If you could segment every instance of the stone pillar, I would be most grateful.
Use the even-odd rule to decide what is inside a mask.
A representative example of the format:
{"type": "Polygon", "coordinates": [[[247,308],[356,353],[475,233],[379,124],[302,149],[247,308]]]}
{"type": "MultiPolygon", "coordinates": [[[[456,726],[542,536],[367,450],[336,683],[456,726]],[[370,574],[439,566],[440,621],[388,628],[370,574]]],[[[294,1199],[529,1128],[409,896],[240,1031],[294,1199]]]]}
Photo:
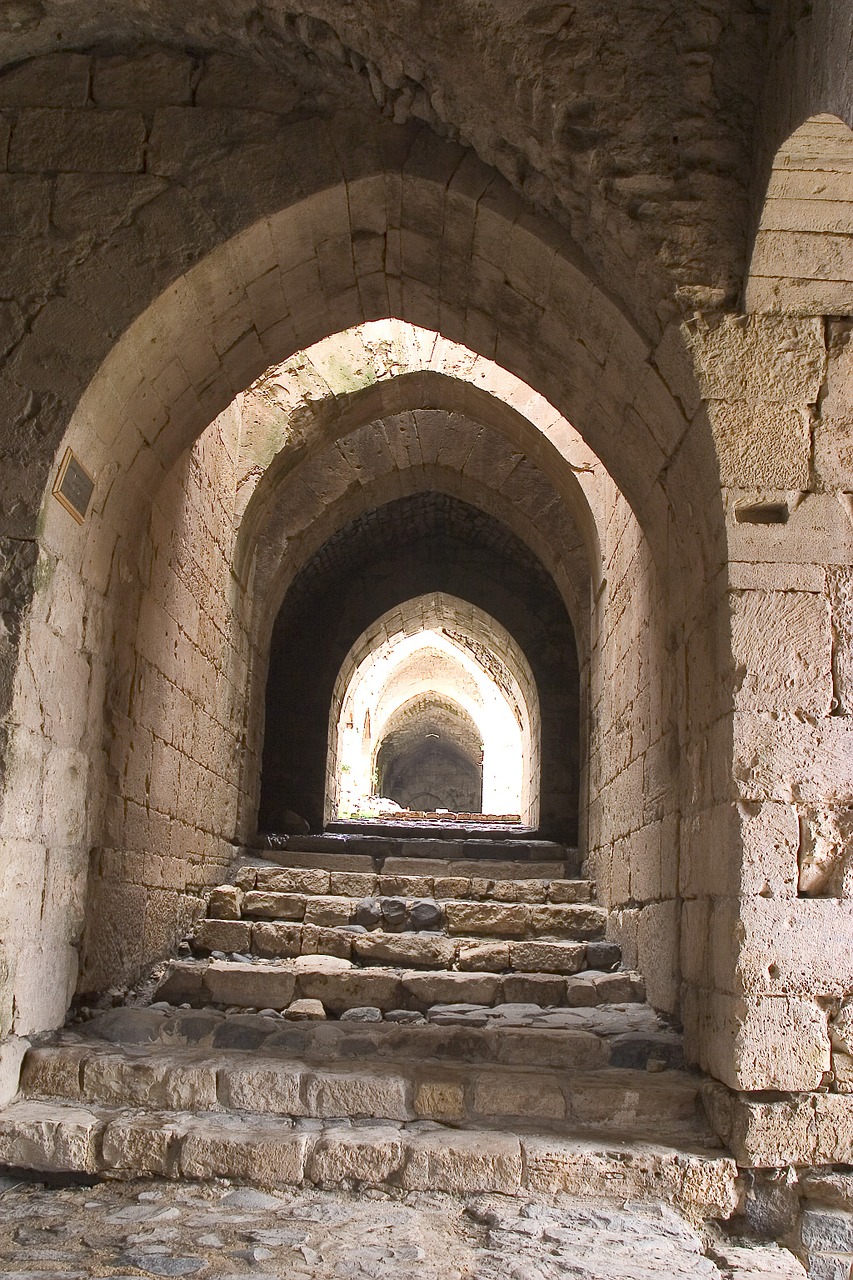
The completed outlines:
{"type": "Polygon", "coordinates": [[[685,911],[685,977],[695,985],[685,1002],[685,1022],[697,1040],[702,1066],[737,1090],[814,1090],[832,1079],[829,1018],[853,986],[853,915],[848,904],[851,881],[845,857],[853,800],[853,739],[845,678],[849,669],[850,581],[853,541],[849,413],[850,380],[846,341],[827,344],[823,319],[757,315],[691,325],[690,339],[719,457],[728,539],[725,622],[728,644],[717,651],[729,661],[715,676],[726,683],[728,712],[715,744],[730,743],[728,795],[690,856],[685,911]]]}

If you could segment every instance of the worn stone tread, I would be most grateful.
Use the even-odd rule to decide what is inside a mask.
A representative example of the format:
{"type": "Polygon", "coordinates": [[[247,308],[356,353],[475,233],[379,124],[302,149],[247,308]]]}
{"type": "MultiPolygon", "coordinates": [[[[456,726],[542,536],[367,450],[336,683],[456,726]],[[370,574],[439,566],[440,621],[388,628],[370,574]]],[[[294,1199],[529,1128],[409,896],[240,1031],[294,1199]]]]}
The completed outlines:
{"type": "Polygon", "coordinates": [[[508,1116],[538,1123],[551,1131],[588,1126],[618,1132],[658,1131],[661,1125],[700,1131],[697,1078],[683,1071],[649,1072],[609,1067],[575,1071],[538,1066],[450,1063],[409,1058],[394,1063],[362,1059],[343,1064],[309,1064],[279,1047],[251,1052],[193,1047],[111,1045],[91,1040],[84,1044],[39,1046],[28,1051],[21,1082],[25,1096],[91,1105],[123,1106],[204,1112],[250,1112],[295,1117],[411,1120],[422,1119],[474,1123],[504,1122],[508,1116]]]}
{"type": "Polygon", "coordinates": [[[83,1053],[88,1043],[103,1041],[115,1045],[197,1046],[218,1051],[225,1048],[280,1051],[308,1061],[336,1063],[362,1059],[374,1061],[438,1061],[450,1064],[500,1064],[583,1071],[608,1066],[658,1070],[682,1066],[681,1037],[663,1025],[647,1005],[571,1009],[553,1025],[520,1025],[512,1016],[513,1006],[493,1007],[477,1026],[447,1014],[437,1021],[364,1023],[352,1021],[294,1022],[273,1014],[224,1013],[210,1009],[113,1008],[86,1024],[84,1032],[58,1032],[55,1042],[76,1047],[83,1053]]]}
{"type": "Polygon", "coordinates": [[[290,867],[283,861],[275,867],[260,866],[255,862],[240,866],[235,879],[244,890],[264,890],[357,896],[397,895],[410,899],[418,898],[491,900],[505,902],[532,902],[568,904],[594,903],[595,885],[589,878],[555,876],[552,872],[538,876],[512,877],[494,876],[479,865],[430,860],[421,865],[405,859],[389,860],[380,871],[369,868],[363,870],[303,867],[295,863],[290,867]]]}
{"type": "Polygon", "coordinates": [[[289,1120],[257,1114],[229,1115],[119,1109],[27,1100],[11,1104],[0,1115],[0,1165],[47,1172],[202,1178],[240,1178],[263,1185],[396,1186],[406,1190],[518,1194],[523,1191],[666,1201],[699,1217],[729,1217],[741,1203],[735,1160],[688,1139],[681,1143],[583,1133],[542,1135],[516,1128],[496,1130],[481,1126],[450,1128],[429,1121],[348,1123],[339,1121],[289,1120]]]}
{"type": "Polygon", "coordinates": [[[296,959],[265,963],[222,960],[171,962],[157,989],[157,1000],[175,1004],[237,1006],[245,1008],[283,1010],[296,998],[319,1000],[333,1014],[368,1005],[381,1010],[406,1009],[422,1012],[437,1004],[463,1003],[486,1006],[520,1002],[558,1008],[607,1003],[606,984],[619,982],[618,1003],[642,998],[642,979],[636,974],[601,974],[599,991],[584,975],[568,976],[540,973],[501,974],[493,972],[434,970],[384,966],[356,967],[350,961],[322,955],[304,955],[296,959]]]}
{"type": "MultiPolygon", "coordinates": [[[[299,922],[204,919],[195,927],[191,947],[198,956],[213,953],[252,955],[268,959],[284,959],[321,954],[331,955],[363,965],[380,964],[406,967],[527,974],[579,975],[590,970],[601,972],[598,956],[582,942],[566,939],[491,940],[482,936],[448,935],[443,933],[406,930],[391,933],[380,929],[357,933],[346,926],[323,926],[299,922]]],[[[642,999],[642,984],[634,976],[632,990],[608,999],[642,999]]]]}
{"type": "Polygon", "coordinates": [[[387,857],[361,852],[348,852],[342,847],[325,849],[268,849],[251,851],[256,858],[283,867],[395,875],[480,877],[508,881],[536,879],[562,880],[577,878],[577,868],[574,863],[559,860],[529,861],[525,862],[502,859],[480,859],[426,855],[405,856],[391,853],[387,857]]]}

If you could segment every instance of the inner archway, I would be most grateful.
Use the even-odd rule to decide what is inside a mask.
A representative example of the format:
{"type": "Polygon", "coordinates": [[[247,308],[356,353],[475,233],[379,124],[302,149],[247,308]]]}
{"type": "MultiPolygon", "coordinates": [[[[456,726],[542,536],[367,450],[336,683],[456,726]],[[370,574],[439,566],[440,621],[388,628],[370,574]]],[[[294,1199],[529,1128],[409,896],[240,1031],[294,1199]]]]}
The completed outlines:
{"type": "Polygon", "coordinates": [[[379,794],[411,812],[429,812],[480,813],[483,809],[483,742],[472,719],[464,709],[450,700],[427,694],[404,705],[385,727],[384,735],[376,752],[376,775],[379,794]]]}
{"type": "Polygon", "coordinates": [[[381,617],[359,637],[345,659],[335,685],[330,716],[327,815],[345,817],[390,799],[403,807],[508,816],[535,826],[539,815],[540,761],[540,711],[535,679],[523,651],[506,628],[482,610],[446,593],[437,592],[407,601],[381,617]],[[406,801],[422,796],[424,804],[405,804],[385,786],[386,781],[399,788],[406,801]]]}
{"type": "Polygon", "coordinates": [[[329,740],[330,723],[338,724],[349,676],[344,673],[349,655],[354,666],[378,644],[396,634],[414,633],[436,623],[451,634],[443,640],[472,663],[471,639],[501,660],[503,684],[520,690],[512,696],[529,726],[520,812],[569,843],[577,842],[580,781],[580,676],[573,628],[559,591],[536,555],[499,520],[448,494],[426,491],[384,503],[347,522],[309,559],[286,594],[273,629],[267,684],[259,821],[260,831],[282,830],[288,810],[297,812],[318,830],[335,809],[338,792],[331,763],[337,752],[329,740]],[[453,612],[431,613],[425,604],[404,621],[406,602],[437,597],[455,597],[453,612]]]}

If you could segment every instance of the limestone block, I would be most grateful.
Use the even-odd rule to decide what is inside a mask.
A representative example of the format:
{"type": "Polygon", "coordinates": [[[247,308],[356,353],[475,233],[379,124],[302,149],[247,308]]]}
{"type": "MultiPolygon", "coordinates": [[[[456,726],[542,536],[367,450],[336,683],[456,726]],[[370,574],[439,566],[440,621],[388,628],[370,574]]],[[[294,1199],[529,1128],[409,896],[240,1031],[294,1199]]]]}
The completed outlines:
{"type": "Polygon", "coordinates": [[[471,879],[465,877],[436,875],[433,879],[434,890],[436,898],[440,900],[458,898],[465,898],[470,895],[471,885],[471,879]]]}
{"type": "Polygon", "coordinates": [[[97,1149],[104,1121],[83,1107],[60,1107],[55,1103],[25,1101],[12,1104],[0,1114],[0,1164],[49,1172],[96,1172],[99,1167],[97,1149]]]}
{"type": "Polygon", "coordinates": [[[171,1176],[178,1156],[180,1142],[186,1134],[186,1122],[164,1114],[123,1116],[107,1125],[103,1137],[102,1158],[109,1169],[131,1171],[134,1175],[171,1176]]]}
{"type": "Polygon", "coordinates": [[[590,977],[583,975],[569,977],[566,981],[566,991],[565,1002],[570,1007],[595,1007],[600,1001],[600,994],[590,977]]]}
{"type": "Polygon", "coordinates": [[[156,994],[159,1001],[164,1001],[176,1006],[185,1003],[198,1005],[204,1002],[204,981],[207,965],[186,965],[180,962],[175,962],[168,967],[164,976],[157,988],[156,994]]]}
{"type": "Polygon", "coordinates": [[[479,1115],[485,1117],[512,1116],[530,1118],[564,1119],[566,1115],[566,1100],[555,1079],[541,1074],[534,1078],[520,1073],[506,1074],[490,1071],[477,1075],[474,1080],[473,1099],[474,1110],[479,1115]]]}
{"type": "Polygon", "coordinates": [[[355,1117],[395,1120],[406,1120],[412,1118],[412,1109],[408,1101],[408,1085],[404,1077],[381,1071],[343,1072],[328,1072],[317,1070],[307,1077],[306,1095],[309,1114],[323,1118],[340,1117],[355,1117]]]}
{"type": "MultiPolygon", "coordinates": [[[[22,1065],[30,1047],[30,1042],[24,1037],[11,1036],[0,1045],[0,1109],[11,1103],[18,1091],[22,1078],[22,1065]]],[[[63,1096],[74,1097],[74,1094],[67,1094],[63,1096]]]]}
{"type": "Polygon", "coordinates": [[[597,905],[556,905],[536,906],[529,908],[532,927],[539,933],[570,937],[581,940],[602,938],[606,921],[606,911],[597,905]]]}
{"type": "Polygon", "coordinates": [[[479,974],[437,971],[406,975],[402,980],[402,988],[416,1005],[425,1008],[435,1004],[456,1003],[494,1004],[500,997],[502,989],[501,979],[491,974],[479,974]]]}
{"type": "Polygon", "coordinates": [[[594,887],[589,880],[553,880],[548,885],[547,899],[555,903],[582,903],[591,901],[594,896],[594,887]]]}
{"type": "Polygon", "coordinates": [[[312,1021],[324,1021],[327,1015],[321,1001],[309,999],[295,999],[284,1012],[285,1018],[290,1021],[312,1021]]]}
{"type": "Polygon", "coordinates": [[[757,711],[784,711],[817,716],[829,715],[833,698],[832,641],[829,600],[815,593],[750,591],[734,593],[731,600],[733,658],[738,668],[739,683],[735,693],[735,704],[739,709],[757,711]]]}
{"type": "MultiPolygon", "coordinates": [[[[241,907],[243,895],[242,890],[235,885],[226,884],[213,889],[209,895],[207,912],[210,918],[222,920],[239,920],[241,915],[241,907]]],[[[229,948],[221,948],[225,950],[229,948]]]]}
{"type": "Polygon", "coordinates": [[[707,1080],[702,1087],[702,1097],[712,1128],[722,1137],[740,1164],[750,1167],[808,1166],[852,1163],[853,1155],[853,1097],[849,1094],[819,1093],[801,1093],[774,1100],[757,1099],[743,1092],[736,1092],[717,1082],[707,1080]]]}
{"type": "Polygon", "coordinates": [[[361,1128],[341,1128],[327,1127],[316,1141],[306,1171],[308,1179],[323,1186],[334,1186],[348,1181],[373,1185],[384,1183],[399,1169],[403,1159],[403,1140],[399,1130],[391,1127],[361,1128]]]}
{"type": "Polygon", "coordinates": [[[31,59],[4,70],[0,80],[0,107],[85,107],[88,96],[90,69],[90,59],[86,54],[58,52],[45,57],[31,59]]]}
{"type": "Polygon", "coordinates": [[[418,1084],[415,1091],[414,1108],[416,1114],[422,1118],[445,1122],[465,1119],[466,1113],[463,1087],[459,1082],[444,1080],[428,1080],[418,1084]]]}
{"type": "Polygon", "coordinates": [[[736,316],[726,315],[712,328],[701,321],[685,327],[686,338],[692,350],[703,398],[714,400],[759,402],[808,405],[816,403],[825,370],[826,354],[820,318],[801,319],[770,315],[736,316]]]}
{"type": "Polygon", "coordinates": [[[502,937],[513,937],[522,936],[528,931],[529,909],[523,905],[448,901],[445,906],[445,913],[448,932],[452,934],[487,934],[502,937]]]}
{"type": "Polygon", "coordinates": [[[731,1086],[745,1091],[780,1090],[806,1091],[820,1087],[824,1073],[830,1069],[830,1044],[825,1014],[810,1000],[797,997],[771,996],[749,998],[704,992],[697,998],[701,1006],[701,1017],[695,1013],[690,1002],[685,1001],[685,1028],[697,1027],[695,1033],[704,1045],[703,1066],[713,1075],[731,1086]]]}
{"type": "Polygon", "coordinates": [[[806,406],[715,401],[708,408],[719,459],[721,484],[735,489],[752,490],[769,489],[781,491],[803,490],[809,487],[811,456],[811,418],[806,406]]]}
{"type": "Polygon", "coordinates": [[[204,978],[204,990],[208,1003],[239,1006],[260,1009],[271,1008],[280,1010],[286,1007],[293,998],[296,980],[294,974],[277,968],[234,962],[213,962],[208,966],[204,978]]]}
{"type": "Polygon", "coordinates": [[[358,872],[337,872],[333,871],[330,876],[330,884],[328,892],[334,895],[357,898],[370,897],[375,896],[377,892],[395,892],[395,889],[378,889],[379,877],[372,873],[358,872]]]}
{"type": "Polygon", "coordinates": [[[304,1176],[306,1156],[310,1147],[311,1135],[287,1129],[279,1118],[262,1125],[248,1117],[224,1117],[220,1115],[209,1120],[194,1118],[188,1126],[188,1133],[181,1146],[180,1165],[182,1176],[199,1178],[228,1177],[271,1186],[301,1184],[304,1176]]]}
{"type": "Polygon", "coordinates": [[[679,933],[680,919],[679,904],[675,901],[649,904],[640,911],[638,926],[638,947],[639,967],[644,974],[648,999],[654,1007],[671,1012],[677,1010],[679,995],[675,960],[679,952],[679,933]]]}
{"type": "Polygon", "coordinates": [[[302,925],[273,922],[258,922],[252,926],[252,951],[259,956],[270,958],[285,958],[297,956],[302,953],[302,925]]]}
{"type": "Polygon", "coordinates": [[[237,1067],[231,1066],[220,1072],[220,1086],[224,1091],[223,1104],[237,1110],[265,1114],[303,1116],[313,1113],[303,1103],[301,1095],[302,1069],[299,1063],[281,1061],[280,1063],[237,1067]]]}
{"type": "Polygon", "coordinates": [[[698,1218],[713,1217],[728,1218],[737,1210],[740,1201],[735,1161],[724,1157],[690,1156],[670,1148],[635,1142],[630,1147],[611,1142],[603,1149],[584,1139],[563,1140],[559,1138],[524,1136],[522,1140],[525,1168],[524,1189],[546,1194],[565,1193],[577,1196],[604,1196],[625,1201],[648,1197],[653,1186],[661,1199],[698,1218]]]}
{"type": "Polygon", "coordinates": [[[305,895],[278,893],[255,890],[246,893],[243,902],[243,913],[245,917],[264,919],[303,920],[306,908],[306,900],[305,895]]]}
{"type": "MultiPolygon", "coordinates": [[[[535,880],[501,881],[501,880],[486,882],[488,887],[483,896],[491,898],[495,901],[508,902],[544,903],[549,897],[547,881],[535,880]]],[[[555,898],[551,896],[551,901],[574,901],[572,897],[555,898]]]]}
{"type": "Polygon", "coordinates": [[[326,898],[306,899],[304,919],[306,925],[310,924],[327,928],[331,928],[349,923],[353,914],[353,902],[347,898],[335,899],[330,897],[326,898]]]}
{"type": "Polygon", "coordinates": [[[247,953],[251,951],[252,926],[250,922],[234,919],[205,919],[200,922],[195,932],[194,941],[197,948],[204,951],[213,951],[247,953]]]}
{"type": "Polygon", "coordinates": [[[310,924],[305,924],[302,929],[302,940],[301,951],[302,955],[327,955],[348,960],[351,956],[353,947],[354,936],[338,928],[325,928],[310,924]]]}
{"type": "Polygon", "coordinates": [[[441,936],[410,933],[396,934],[386,934],[378,931],[372,934],[356,936],[353,942],[354,953],[361,959],[403,965],[423,966],[428,968],[449,967],[454,963],[457,944],[452,940],[441,936]]]}
{"type": "Polygon", "coordinates": [[[488,972],[502,972],[510,968],[510,948],[507,942],[460,942],[458,948],[458,966],[460,970],[488,972]]]}
{"type": "Polygon", "coordinates": [[[512,942],[509,947],[511,962],[514,969],[524,972],[575,974],[583,967],[587,950],[583,943],[565,942],[531,942],[512,942]]]}
{"type": "Polygon", "coordinates": [[[377,877],[378,881],[377,892],[382,895],[401,896],[405,898],[424,898],[433,899],[434,893],[434,877],[415,875],[391,875],[383,874],[377,877]]]}
{"type": "Polygon", "coordinates": [[[642,1003],[645,999],[645,988],[643,980],[638,974],[628,973],[595,973],[588,976],[598,996],[598,1003],[642,1003]]]}
{"type": "Polygon", "coordinates": [[[735,776],[742,799],[749,801],[774,800],[789,804],[793,788],[800,804],[843,808],[853,803],[853,724],[845,717],[826,716],[815,723],[799,721],[796,717],[773,717],[742,712],[735,714],[733,724],[735,776]]]}
{"type": "Polygon", "coordinates": [[[20,1076],[21,1086],[29,1096],[55,1097],[76,1100],[81,1097],[82,1066],[93,1057],[92,1050],[88,1045],[66,1045],[38,1047],[31,1049],[25,1058],[20,1076]]]}
{"type": "Polygon", "coordinates": [[[373,1007],[388,1009],[401,1007],[403,993],[398,975],[392,971],[373,969],[332,972],[300,973],[297,978],[299,995],[304,998],[320,999],[327,1010],[338,1013],[350,1008],[373,1007]]]}
{"type": "MultiPolygon", "coordinates": [[[[331,873],[327,870],[307,868],[296,868],[279,871],[263,870],[257,873],[257,887],[268,891],[295,894],[313,895],[317,894],[324,895],[330,892],[337,894],[344,893],[342,889],[336,887],[330,890],[331,873]]],[[[248,887],[255,888],[254,882],[248,887]]]]}
{"type": "Polygon", "coordinates": [[[211,1110],[217,1108],[217,1084],[215,1067],[206,1064],[187,1062],[176,1054],[160,1053],[152,1059],[129,1058],[119,1053],[104,1053],[90,1058],[84,1065],[82,1095],[89,1101],[121,1106],[148,1105],[172,1109],[211,1110]]]}
{"type": "Polygon", "coordinates": [[[853,912],[848,901],[835,898],[806,898],[772,899],[759,896],[741,900],[739,927],[741,938],[736,973],[740,990],[750,995],[788,995],[807,996],[817,991],[827,995],[842,996],[853,987],[853,912]]]}
{"type": "Polygon", "coordinates": [[[563,1004],[565,996],[565,979],[561,976],[545,973],[528,973],[520,974],[510,973],[503,976],[502,983],[504,1000],[509,1003],[530,1004],[542,1006],[558,1006],[563,1004]]]}
{"type": "Polygon", "coordinates": [[[454,1132],[446,1131],[407,1134],[407,1159],[400,1177],[401,1185],[408,1190],[436,1190],[459,1194],[486,1192],[514,1194],[521,1188],[522,1160],[520,1142],[514,1135],[483,1132],[454,1132]]]}
{"type": "Polygon", "coordinates": [[[98,107],[134,107],[142,110],[190,102],[190,77],[193,63],[187,55],[164,49],[158,49],[139,54],[132,59],[122,56],[96,58],[94,63],[92,96],[98,107]]]}
{"type": "Polygon", "coordinates": [[[146,129],[142,116],[131,111],[117,110],[50,110],[32,109],[21,114],[10,147],[9,168],[14,171],[36,172],[40,171],[134,173],[142,172],[146,129]]]}

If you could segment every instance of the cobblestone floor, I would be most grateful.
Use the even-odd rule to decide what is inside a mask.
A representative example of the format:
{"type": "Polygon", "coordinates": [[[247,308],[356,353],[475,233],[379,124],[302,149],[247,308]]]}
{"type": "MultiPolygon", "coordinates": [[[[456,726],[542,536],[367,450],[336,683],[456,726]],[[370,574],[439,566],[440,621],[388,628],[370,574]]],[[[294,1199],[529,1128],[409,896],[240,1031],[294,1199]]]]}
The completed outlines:
{"type": "Polygon", "coordinates": [[[55,1187],[0,1178],[0,1277],[4,1280],[91,1280],[95,1277],[197,1277],[201,1280],[445,1280],[553,1280],[564,1277],[597,1280],[665,1280],[669,1277],[788,1280],[805,1275],[791,1255],[773,1246],[736,1247],[719,1239],[709,1243],[672,1210],[579,1203],[535,1202],[480,1196],[465,1201],[438,1195],[409,1194],[400,1200],[379,1192],[265,1192],[228,1183],[105,1182],[91,1186],[55,1187]]]}

